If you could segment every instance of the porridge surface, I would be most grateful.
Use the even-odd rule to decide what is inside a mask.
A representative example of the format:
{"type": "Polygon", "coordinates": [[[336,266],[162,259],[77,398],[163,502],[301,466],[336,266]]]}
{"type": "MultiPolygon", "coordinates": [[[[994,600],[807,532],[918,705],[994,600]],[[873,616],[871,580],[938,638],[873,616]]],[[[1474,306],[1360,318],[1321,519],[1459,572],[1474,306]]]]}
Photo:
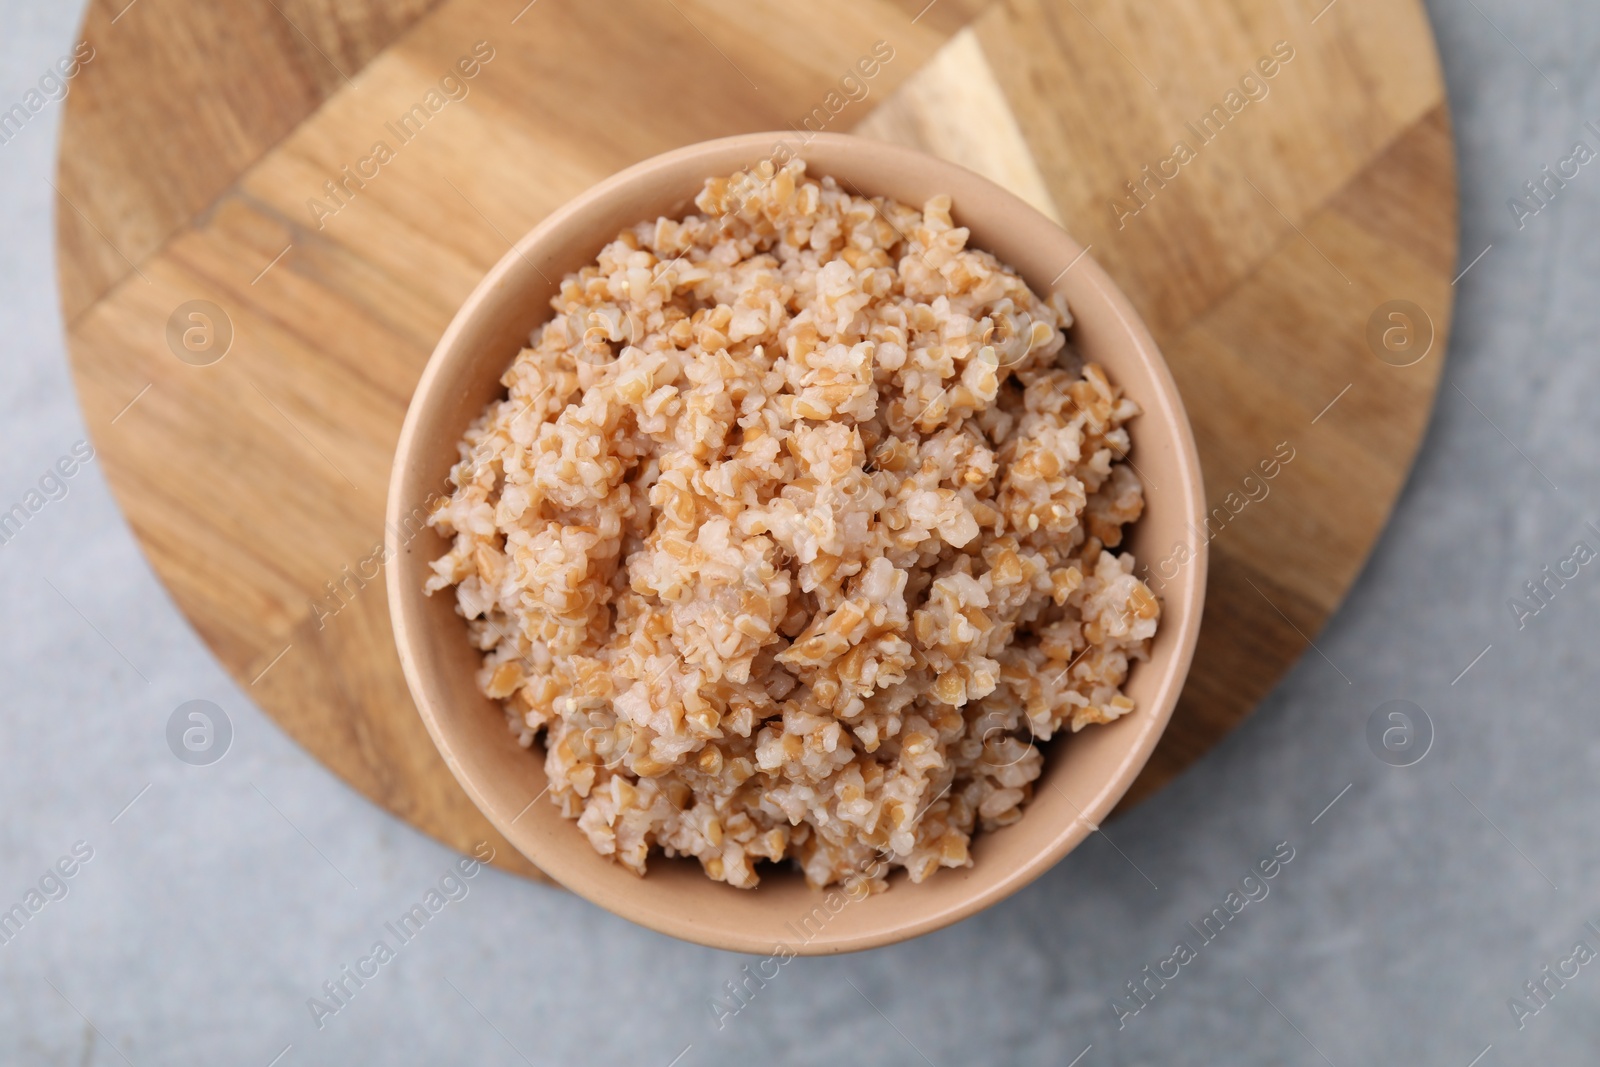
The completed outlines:
{"type": "Polygon", "coordinates": [[[795,162],[707,182],[689,218],[638,223],[562,284],[554,314],[502,378],[508,392],[468,429],[448,496],[429,520],[454,544],[435,564],[429,592],[452,587],[485,663],[478,679],[527,746],[542,745],[552,800],[601,852],[642,874],[653,849],[697,858],[709,876],[745,888],[758,883],[757,861],[795,859],[810,882],[880,889],[897,866],[918,882],[942,866],[969,866],[972,834],[1018,820],[1041,770],[1040,742],[1135,710],[1120,688],[1157,629],[1159,603],[1116,547],[1144,505],[1125,426],[1139,408],[1066,343],[1071,314],[1059,295],[1043,300],[952,223],[947,196],[915,208],[852,194],[795,162]]]}

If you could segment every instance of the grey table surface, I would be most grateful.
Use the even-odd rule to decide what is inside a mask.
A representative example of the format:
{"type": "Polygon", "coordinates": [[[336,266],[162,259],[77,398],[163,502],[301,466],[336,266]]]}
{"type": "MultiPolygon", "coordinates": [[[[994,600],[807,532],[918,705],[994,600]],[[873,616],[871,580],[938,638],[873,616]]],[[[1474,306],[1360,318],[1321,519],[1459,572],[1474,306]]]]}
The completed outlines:
{"type": "MultiPolygon", "coordinates": [[[[1015,898],[952,928],[897,947],[835,959],[790,961],[733,1016],[711,1005],[748,960],[640,930],[564,892],[483,870],[390,962],[328,1015],[308,1006],[448,871],[457,857],[356,796],[278,731],[215,664],[145,563],[93,462],[1,552],[0,905],[44,903],[0,950],[0,1062],[77,1064],[554,1063],[712,1064],[744,1061],[1071,1064],[1589,1064],[1600,1050],[1600,968],[1578,944],[1600,951],[1600,731],[1596,731],[1600,567],[1585,567],[1522,625],[1507,603],[1582,540],[1598,550],[1599,420],[1600,168],[1585,168],[1542,212],[1518,225],[1506,201],[1581,138],[1600,148],[1584,122],[1599,118],[1600,10],[1581,0],[1436,0],[1431,5],[1455,115],[1462,186],[1462,265],[1492,246],[1460,282],[1453,348],[1432,427],[1393,521],[1353,593],[1309,654],[1242,728],[1170,788],[1112,824],[1015,898]],[[235,731],[226,759],[203,768],[175,760],[164,733],[174,708],[195,698],[223,706],[235,731]],[[1433,722],[1433,748],[1412,767],[1380,762],[1365,738],[1372,711],[1393,698],[1416,702],[1433,722]],[[1211,943],[1190,930],[1281,842],[1294,856],[1211,943]],[[1112,1006],[1183,938],[1199,950],[1135,1015],[1112,1006]]],[[[0,337],[0,511],[19,500],[86,433],[68,375],[54,282],[52,178],[60,104],[0,148],[0,337]]],[[[73,44],[81,5],[4,0],[0,4],[0,102],[9,107],[73,44]]]]}

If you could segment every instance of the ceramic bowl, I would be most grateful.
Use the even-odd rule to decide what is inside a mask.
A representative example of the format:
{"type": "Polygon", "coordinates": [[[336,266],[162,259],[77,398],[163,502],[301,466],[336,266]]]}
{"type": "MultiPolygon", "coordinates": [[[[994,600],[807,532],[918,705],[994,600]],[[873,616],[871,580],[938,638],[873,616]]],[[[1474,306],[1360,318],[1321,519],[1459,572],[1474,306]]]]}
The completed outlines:
{"type": "Polygon", "coordinates": [[[1006,898],[1042,874],[1096,829],[1144,766],[1173,710],[1190,664],[1200,622],[1206,569],[1201,475],[1191,430],[1173,380],[1146,326],[1108,276],[1061,227],[1001,187],[959,166],[899,147],[844,135],[776,133],[738,136],[689,146],[642,162],[593,187],[545,219],[491,270],[458,311],[421,376],[400,436],[388,498],[388,595],[398,650],[415,703],[447,764],[475,803],[510,842],[551,878],[591,901],[645,927],[706,945],[757,955],[828,954],[883,945],[941,928],[1006,898]],[[534,329],[551,317],[550,299],[563,276],[592,261],[606,242],[635,221],[688,214],[705,178],[733,174],[774,156],[779,144],[806,160],[810,175],[833,177],[853,193],[887,196],[918,207],[936,193],[950,194],[956,223],[970,228],[970,245],[990,251],[1021,274],[1036,292],[1063,291],[1076,318],[1070,335],[1144,410],[1130,425],[1133,459],[1145,480],[1147,509],[1124,544],[1144,566],[1163,562],[1162,621],[1148,661],[1135,665],[1125,689],[1137,711],[1114,723],[1060,736],[1047,745],[1043,774],[1018,823],[974,837],[970,869],[941,869],[919,885],[897,872],[888,891],[859,900],[810,888],[795,870],[765,870],[758,888],[743,891],[708,879],[695,861],[654,856],[642,878],[596,853],[579,829],[546,800],[542,753],[519,747],[498,707],[479,692],[473,677],[480,663],[451,594],[423,595],[429,562],[446,551],[446,541],[406,520],[446,486],[463,431],[491,400],[504,394],[498,381],[534,329]]]}

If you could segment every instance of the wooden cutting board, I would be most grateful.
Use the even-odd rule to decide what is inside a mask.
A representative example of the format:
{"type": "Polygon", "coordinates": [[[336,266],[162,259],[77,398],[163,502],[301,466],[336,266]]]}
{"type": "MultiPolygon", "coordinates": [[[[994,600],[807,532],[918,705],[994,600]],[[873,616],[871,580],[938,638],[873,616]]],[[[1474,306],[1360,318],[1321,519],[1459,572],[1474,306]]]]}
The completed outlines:
{"type": "MultiPolygon", "coordinates": [[[[760,0],[259,0],[222,6],[190,0],[94,0],[83,33],[95,50],[66,99],[58,182],[59,271],[73,369],[94,442],[138,539],[182,609],[239,684],[299,742],[364,795],[438,839],[465,850],[497,835],[464,797],[430,744],[401,677],[374,557],[393,447],[414,382],[457,305],[517,236],[587,185],[641,158],[699,139],[774,127],[850,130],[921,147],[993,176],[1061,221],[1125,288],[1160,340],[1193,418],[1213,514],[1209,601],[1193,674],[1168,732],[1128,802],[1150,795],[1240,722],[1300,655],[1349,588],[1386,521],[1426,426],[1443,361],[1457,259],[1454,148],[1430,26],[1414,0],[1170,0],[1158,10],[1111,0],[760,0]]],[[[510,847],[496,861],[535,874],[510,847]]],[[[1324,665],[1335,686],[1356,666],[1324,665]]]]}

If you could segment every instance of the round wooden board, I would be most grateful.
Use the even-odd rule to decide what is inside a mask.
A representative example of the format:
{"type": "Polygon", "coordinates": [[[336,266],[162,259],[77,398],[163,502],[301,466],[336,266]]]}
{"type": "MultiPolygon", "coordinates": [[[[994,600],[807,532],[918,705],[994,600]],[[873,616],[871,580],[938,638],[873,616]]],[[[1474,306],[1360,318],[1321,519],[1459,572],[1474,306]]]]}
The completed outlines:
{"type": "MultiPolygon", "coordinates": [[[[1193,673],[1167,735],[1127,802],[1147,796],[1237,725],[1297,658],[1352,584],[1402,485],[1427,422],[1444,357],[1457,249],[1453,145],[1431,29],[1413,0],[1174,0],[1158,14],[1113,0],[824,0],[805,5],[737,0],[282,0],[221,7],[190,0],[94,0],[84,30],[95,51],[67,98],[57,187],[60,278],[73,370],[95,444],[136,535],[178,603],[232,675],[298,741],[365,796],[461,850],[498,837],[460,791],[428,739],[401,678],[375,558],[392,450],[414,382],[455,308],[514,238],[596,179],[669,147],[741,131],[822,125],[916,145],[990,175],[1061,220],[1125,288],[1161,342],[1192,416],[1214,515],[1209,600],[1193,673]],[[233,333],[226,356],[203,367],[175,356],[168,319],[194,299],[220,307],[233,333]],[[1389,301],[1413,305],[1412,363],[1375,356],[1368,322],[1386,328],[1389,301]]],[[[508,847],[497,862],[536,874],[508,847]]]]}

